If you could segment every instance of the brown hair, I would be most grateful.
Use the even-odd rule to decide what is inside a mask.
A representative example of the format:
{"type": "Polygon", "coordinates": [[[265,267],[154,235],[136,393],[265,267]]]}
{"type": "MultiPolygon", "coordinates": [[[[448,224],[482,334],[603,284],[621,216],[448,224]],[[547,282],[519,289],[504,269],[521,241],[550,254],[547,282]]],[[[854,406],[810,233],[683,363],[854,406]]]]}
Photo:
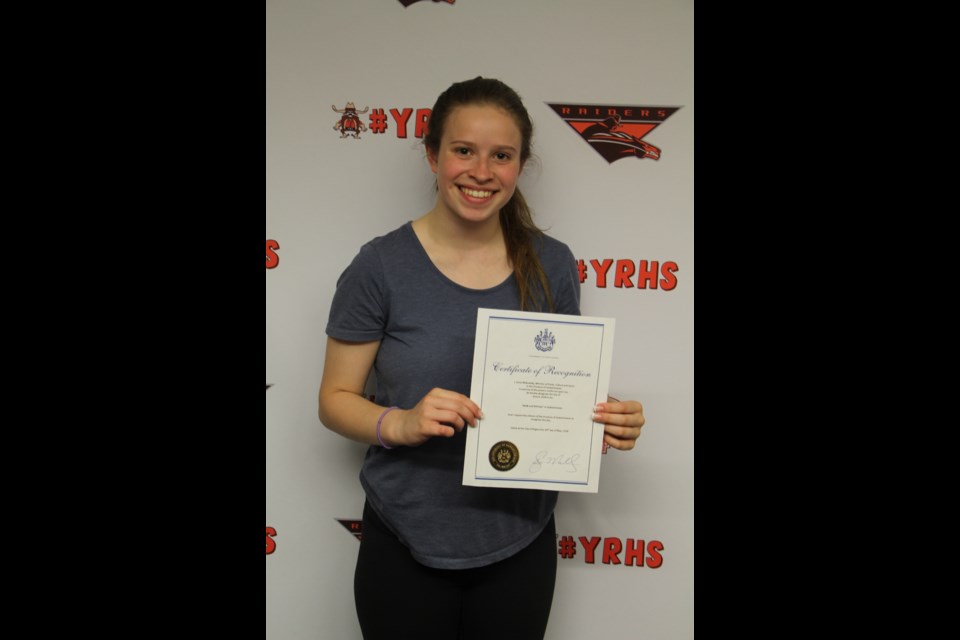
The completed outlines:
{"type": "MultiPolygon", "coordinates": [[[[533,242],[542,236],[542,232],[534,223],[531,211],[518,187],[509,202],[500,211],[500,222],[506,245],[507,253],[513,267],[514,278],[520,291],[520,310],[555,311],[548,281],[533,242]]],[[[522,141],[520,155],[520,162],[524,164],[531,155],[532,122],[518,94],[502,81],[479,77],[453,84],[439,96],[431,112],[423,145],[432,153],[438,153],[445,124],[450,113],[457,107],[471,105],[491,105],[502,109],[512,116],[521,133],[522,141]]]]}

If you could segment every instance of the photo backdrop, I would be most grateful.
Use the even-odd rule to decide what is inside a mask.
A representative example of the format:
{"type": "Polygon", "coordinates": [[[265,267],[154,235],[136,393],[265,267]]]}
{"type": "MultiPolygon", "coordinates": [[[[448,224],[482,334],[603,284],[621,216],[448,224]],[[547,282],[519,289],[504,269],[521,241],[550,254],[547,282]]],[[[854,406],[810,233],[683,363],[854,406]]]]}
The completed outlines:
{"type": "Polygon", "coordinates": [[[694,274],[693,231],[693,0],[266,0],[266,633],[268,640],[360,639],[352,588],[363,496],[357,476],[366,447],[329,432],[317,418],[317,393],[323,369],[326,321],[337,278],[364,243],[422,215],[434,205],[434,180],[422,149],[423,124],[436,97],[453,82],[481,75],[501,79],[520,93],[534,121],[534,155],[519,182],[541,228],[571,246],[581,268],[582,314],[617,318],[611,394],[643,402],[647,423],[634,451],[604,454],[598,494],[561,494],[557,511],[558,579],[547,639],[572,640],[595,637],[665,640],[693,639],[694,538],[693,533],[693,326],[694,274]]]}

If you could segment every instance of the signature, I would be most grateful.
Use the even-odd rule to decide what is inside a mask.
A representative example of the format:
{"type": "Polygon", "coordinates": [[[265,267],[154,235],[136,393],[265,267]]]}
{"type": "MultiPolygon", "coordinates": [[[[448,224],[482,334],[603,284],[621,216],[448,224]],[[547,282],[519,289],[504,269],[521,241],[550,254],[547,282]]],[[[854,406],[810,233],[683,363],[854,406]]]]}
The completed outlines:
{"type": "Polygon", "coordinates": [[[540,472],[543,465],[553,465],[561,467],[567,467],[567,473],[576,473],[578,470],[577,464],[581,454],[577,453],[568,456],[564,454],[552,455],[547,451],[543,450],[536,454],[535,461],[530,464],[529,473],[536,473],[540,472]]]}

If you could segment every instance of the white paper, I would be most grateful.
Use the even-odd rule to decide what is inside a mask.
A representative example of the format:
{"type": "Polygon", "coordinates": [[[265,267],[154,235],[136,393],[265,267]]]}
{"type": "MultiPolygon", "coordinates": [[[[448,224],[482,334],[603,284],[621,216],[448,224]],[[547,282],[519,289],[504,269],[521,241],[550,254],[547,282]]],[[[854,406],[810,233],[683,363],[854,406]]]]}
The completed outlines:
{"type": "Polygon", "coordinates": [[[476,428],[467,427],[463,484],[473,486],[534,489],[594,493],[598,491],[604,425],[592,420],[594,404],[607,401],[615,325],[615,319],[540,313],[479,309],[470,398],[479,405],[484,415],[476,428]]]}

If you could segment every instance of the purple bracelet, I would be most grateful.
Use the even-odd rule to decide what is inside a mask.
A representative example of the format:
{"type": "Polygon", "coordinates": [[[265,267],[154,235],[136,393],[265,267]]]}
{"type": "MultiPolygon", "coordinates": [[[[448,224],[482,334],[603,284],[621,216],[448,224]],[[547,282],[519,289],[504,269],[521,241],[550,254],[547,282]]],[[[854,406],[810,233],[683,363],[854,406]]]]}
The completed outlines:
{"type": "Polygon", "coordinates": [[[381,447],[385,449],[392,449],[395,447],[387,446],[382,439],[381,434],[381,430],[382,422],[385,416],[391,411],[398,408],[397,406],[393,406],[386,409],[382,412],[377,422],[376,429],[376,433],[377,439],[381,447]]]}

